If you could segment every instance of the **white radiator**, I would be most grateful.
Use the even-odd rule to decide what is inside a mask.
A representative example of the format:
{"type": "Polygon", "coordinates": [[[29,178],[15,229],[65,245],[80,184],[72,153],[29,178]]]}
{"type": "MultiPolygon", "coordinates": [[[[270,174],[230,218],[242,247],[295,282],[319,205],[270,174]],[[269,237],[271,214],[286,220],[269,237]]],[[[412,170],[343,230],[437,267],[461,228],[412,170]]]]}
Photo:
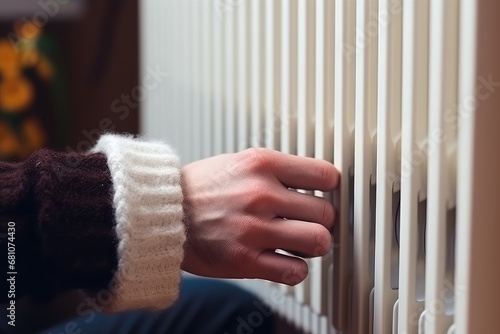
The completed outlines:
{"type": "Polygon", "coordinates": [[[333,235],[334,242],[330,256],[309,260],[310,274],[307,280],[294,288],[258,281],[243,282],[285,318],[307,333],[479,333],[500,333],[500,93],[500,20],[500,2],[493,0],[145,0],[141,2],[142,72],[146,76],[153,69],[170,72],[168,78],[153,88],[148,85],[143,103],[142,132],[149,136],[166,139],[177,147],[185,163],[215,154],[238,151],[251,146],[263,146],[289,153],[332,161],[343,175],[339,189],[333,194],[314,193],[331,198],[339,213],[333,235]]]}

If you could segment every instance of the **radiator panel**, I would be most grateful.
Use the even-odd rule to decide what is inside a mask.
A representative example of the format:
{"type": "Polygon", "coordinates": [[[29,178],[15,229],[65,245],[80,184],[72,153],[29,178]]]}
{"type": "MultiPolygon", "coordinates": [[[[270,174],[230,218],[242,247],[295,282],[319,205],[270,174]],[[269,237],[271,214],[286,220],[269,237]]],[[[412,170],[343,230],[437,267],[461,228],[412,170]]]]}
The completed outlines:
{"type": "Polygon", "coordinates": [[[293,288],[263,281],[240,281],[241,285],[256,293],[290,324],[307,333],[474,333],[493,333],[500,320],[492,313],[500,298],[500,269],[488,264],[488,254],[500,254],[500,244],[490,237],[499,234],[500,213],[492,209],[500,199],[498,178],[493,172],[499,163],[498,150],[484,149],[485,137],[500,142],[500,131],[494,130],[500,105],[497,92],[500,54],[492,33],[500,30],[491,15],[500,6],[490,0],[214,0],[146,0],[141,4],[143,47],[142,61],[143,73],[156,66],[169,72],[169,79],[145,95],[141,131],[150,136],[169,140],[178,150],[184,163],[221,153],[237,152],[254,145],[333,162],[342,174],[340,187],[333,193],[308,193],[332,201],[337,211],[331,252],[326,256],[309,260],[310,274],[306,281],[293,288]]]}

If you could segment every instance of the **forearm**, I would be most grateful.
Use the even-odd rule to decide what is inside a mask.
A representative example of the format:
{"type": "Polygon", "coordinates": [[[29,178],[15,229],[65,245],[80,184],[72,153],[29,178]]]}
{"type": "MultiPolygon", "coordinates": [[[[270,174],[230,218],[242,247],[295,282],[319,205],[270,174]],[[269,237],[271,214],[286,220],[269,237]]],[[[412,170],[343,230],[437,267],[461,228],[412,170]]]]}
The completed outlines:
{"type": "MultiPolygon", "coordinates": [[[[0,164],[0,219],[2,223],[0,233],[7,233],[8,222],[16,223],[16,248],[17,292],[47,299],[60,291],[72,288],[86,289],[97,291],[103,289],[112,292],[112,299],[108,301],[107,309],[114,311],[138,308],[163,309],[173,303],[177,297],[180,279],[180,267],[183,257],[184,232],[182,204],[183,200],[180,176],[180,165],[174,152],[164,143],[144,141],[130,137],[115,135],[106,135],[101,138],[91,154],[77,154],[57,153],[46,150],[37,151],[25,164],[0,164]]],[[[3,287],[7,279],[1,279],[3,287]]]]}

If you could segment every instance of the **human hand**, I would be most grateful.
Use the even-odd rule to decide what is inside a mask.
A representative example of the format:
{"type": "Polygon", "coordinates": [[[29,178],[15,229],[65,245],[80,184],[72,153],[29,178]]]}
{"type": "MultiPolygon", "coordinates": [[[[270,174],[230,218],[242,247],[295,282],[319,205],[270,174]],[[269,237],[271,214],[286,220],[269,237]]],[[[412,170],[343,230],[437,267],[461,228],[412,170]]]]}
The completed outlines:
{"type": "Polygon", "coordinates": [[[306,278],[308,271],[306,262],[300,258],[276,253],[277,248],[306,257],[322,256],[330,250],[334,210],[329,202],[321,198],[299,193],[288,188],[297,189],[331,191],[338,185],[339,175],[333,165],[325,161],[299,157],[261,148],[252,148],[239,153],[220,155],[192,163],[182,168],[182,176],[187,235],[183,270],[199,275],[226,278],[260,278],[290,285],[294,285],[306,278]]]}

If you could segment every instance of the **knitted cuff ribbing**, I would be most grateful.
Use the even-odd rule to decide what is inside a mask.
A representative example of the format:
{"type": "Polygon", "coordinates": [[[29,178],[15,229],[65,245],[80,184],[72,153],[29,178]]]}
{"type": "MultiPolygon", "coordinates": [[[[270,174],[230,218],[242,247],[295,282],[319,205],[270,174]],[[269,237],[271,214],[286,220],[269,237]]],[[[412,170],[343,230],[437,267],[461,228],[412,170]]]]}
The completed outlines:
{"type": "Polygon", "coordinates": [[[172,304],[178,297],[180,278],[180,267],[183,257],[183,247],[185,236],[183,223],[182,194],[179,162],[175,154],[167,145],[157,142],[148,142],[117,135],[103,135],[93,151],[106,154],[113,182],[114,193],[113,198],[116,220],[116,234],[119,241],[118,248],[118,268],[111,285],[114,297],[110,307],[111,311],[139,308],[163,309],[172,304]]]}

